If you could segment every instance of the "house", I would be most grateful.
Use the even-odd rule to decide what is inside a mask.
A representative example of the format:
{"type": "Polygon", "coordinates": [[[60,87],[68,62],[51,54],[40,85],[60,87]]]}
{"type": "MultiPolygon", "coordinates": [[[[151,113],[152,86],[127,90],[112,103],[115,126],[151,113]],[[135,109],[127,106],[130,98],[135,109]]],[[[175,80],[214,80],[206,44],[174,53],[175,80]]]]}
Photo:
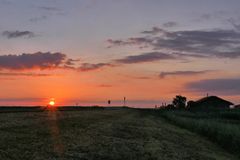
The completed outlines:
{"type": "Polygon", "coordinates": [[[239,109],[240,109],[240,103],[239,105],[235,105],[234,108],[239,109]]]}
{"type": "Polygon", "coordinates": [[[231,108],[232,104],[233,106],[234,104],[228,101],[223,99],[216,96],[209,96],[205,97],[199,100],[195,101],[189,101],[188,104],[188,108],[193,109],[208,110],[223,109],[227,109],[231,108]]]}

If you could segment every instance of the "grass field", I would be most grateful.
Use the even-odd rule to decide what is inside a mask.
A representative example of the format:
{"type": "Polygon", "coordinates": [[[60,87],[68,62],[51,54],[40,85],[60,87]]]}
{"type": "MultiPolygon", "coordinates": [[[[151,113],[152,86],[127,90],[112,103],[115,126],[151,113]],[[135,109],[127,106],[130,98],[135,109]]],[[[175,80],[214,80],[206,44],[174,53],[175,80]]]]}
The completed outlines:
{"type": "Polygon", "coordinates": [[[236,109],[232,109],[234,110],[225,110],[207,111],[209,112],[204,111],[200,111],[168,110],[159,110],[160,115],[168,120],[174,124],[184,128],[188,129],[206,137],[210,140],[218,144],[223,147],[230,152],[240,155],[240,110],[236,109]]]}
{"type": "Polygon", "coordinates": [[[81,159],[107,160],[111,159],[122,160],[124,159],[129,160],[190,160],[234,160],[239,158],[226,151],[216,144],[197,134],[174,125],[157,114],[143,110],[122,108],[120,109],[96,109],[85,109],[68,111],[50,110],[40,111],[34,112],[30,111],[24,112],[10,112],[0,113],[0,159],[3,160],[13,159],[26,160],[81,159]]]}

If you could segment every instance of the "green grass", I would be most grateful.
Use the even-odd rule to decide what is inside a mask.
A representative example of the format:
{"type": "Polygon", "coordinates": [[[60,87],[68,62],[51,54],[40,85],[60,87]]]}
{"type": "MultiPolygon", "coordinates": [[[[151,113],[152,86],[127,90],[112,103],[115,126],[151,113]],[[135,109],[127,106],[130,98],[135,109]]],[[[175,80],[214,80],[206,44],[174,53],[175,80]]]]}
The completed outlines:
{"type": "Polygon", "coordinates": [[[171,124],[157,114],[153,114],[144,110],[130,109],[120,109],[111,109],[107,110],[99,109],[93,109],[66,111],[25,112],[9,113],[0,113],[0,159],[6,160],[10,159],[39,160],[52,160],[56,159],[65,160],[77,159],[104,160],[114,159],[115,160],[121,160],[125,159],[130,160],[186,160],[230,160],[239,159],[233,155],[230,154],[220,147],[204,138],[187,130],[171,124]]]}
{"type": "Polygon", "coordinates": [[[218,144],[230,152],[240,155],[240,110],[223,110],[207,112],[206,111],[196,112],[174,110],[170,111],[159,111],[160,115],[170,121],[177,125],[195,132],[207,137],[210,140],[218,144]]]}

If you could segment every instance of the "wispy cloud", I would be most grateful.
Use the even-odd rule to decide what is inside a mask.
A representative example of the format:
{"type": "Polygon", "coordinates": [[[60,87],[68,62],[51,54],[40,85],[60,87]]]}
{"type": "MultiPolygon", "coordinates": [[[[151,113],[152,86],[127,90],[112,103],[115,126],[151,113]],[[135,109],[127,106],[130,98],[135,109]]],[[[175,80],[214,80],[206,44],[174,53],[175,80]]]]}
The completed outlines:
{"type": "Polygon", "coordinates": [[[206,73],[213,72],[209,70],[205,70],[203,71],[180,71],[166,72],[161,72],[159,75],[160,78],[164,78],[170,76],[190,76],[201,75],[206,73]]]}
{"type": "Polygon", "coordinates": [[[35,8],[39,10],[40,14],[39,16],[33,17],[28,20],[31,22],[37,22],[46,20],[50,17],[55,15],[59,16],[59,15],[61,16],[66,14],[63,10],[63,9],[53,6],[35,6],[35,8]]]}
{"type": "Polygon", "coordinates": [[[100,69],[104,67],[108,67],[106,66],[111,67],[115,66],[109,63],[98,63],[94,64],[90,63],[84,63],[77,69],[80,71],[91,71],[100,69]]]}
{"type": "Polygon", "coordinates": [[[2,32],[2,35],[10,39],[13,38],[17,38],[22,37],[27,38],[31,38],[36,36],[33,32],[29,31],[6,31],[2,32]]]}
{"type": "Polygon", "coordinates": [[[164,23],[162,26],[166,28],[170,28],[178,26],[178,23],[173,21],[169,21],[169,22],[164,23]]]}
{"type": "Polygon", "coordinates": [[[114,60],[115,63],[128,64],[140,63],[151,62],[159,61],[164,60],[181,60],[185,62],[187,58],[205,58],[207,57],[203,55],[193,54],[188,54],[175,52],[171,53],[165,52],[159,52],[155,51],[157,52],[151,52],[143,53],[136,55],[127,56],[119,59],[114,60]]]}
{"type": "Polygon", "coordinates": [[[188,83],[185,87],[190,90],[197,92],[205,92],[217,94],[230,95],[240,95],[240,79],[238,78],[234,78],[232,79],[207,79],[194,82],[188,83]]]}
{"type": "Polygon", "coordinates": [[[9,72],[0,72],[0,76],[8,76],[6,77],[11,76],[20,76],[35,77],[43,77],[52,76],[52,74],[37,73],[23,73],[9,72]]]}
{"type": "MultiPolygon", "coordinates": [[[[133,45],[140,46],[140,48],[146,47],[150,44],[151,44],[153,40],[149,38],[143,37],[133,37],[126,40],[124,40],[118,39],[119,40],[108,39],[107,41],[110,45],[109,44],[108,48],[117,47],[115,46],[120,46],[133,45]]],[[[147,30],[146,32],[148,32],[147,30]]],[[[150,30],[149,32],[151,32],[150,30]]]]}
{"type": "Polygon", "coordinates": [[[38,6],[37,8],[41,11],[42,11],[45,16],[58,15],[62,16],[67,14],[66,13],[63,9],[62,9],[55,6],[38,6]]]}
{"type": "Polygon", "coordinates": [[[141,32],[143,34],[148,34],[155,35],[161,33],[165,33],[165,30],[158,27],[154,27],[150,30],[146,30],[141,32]]]}
{"type": "Polygon", "coordinates": [[[32,22],[35,22],[42,21],[47,19],[47,16],[46,15],[42,15],[42,16],[35,17],[28,19],[32,22]]]}
{"type": "Polygon", "coordinates": [[[72,66],[76,65],[77,62],[80,62],[80,59],[76,59],[68,58],[65,63],[67,66],[72,66]]]}
{"type": "Polygon", "coordinates": [[[175,56],[168,54],[167,54],[160,52],[151,52],[149,53],[144,53],[139,55],[135,55],[124,57],[125,58],[115,60],[115,62],[124,64],[141,63],[146,62],[150,62],[162,60],[172,60],[176,58],[175,56]]]}
{"type": "MultiPolygon", "coordinates": [[[[226,18],[229,18],[227,17],[231,16],[231,10],[230,12],[225,10],[219,10],[217,11],[211,12],[200,14],[200,15],[197,13],[197,18],[194,18],[193,21],[195,22],[202,23],[204,22],[216,20],[216,19],[222,21],[224,20],[225,22],[226,18]]],[[[196,13],[192,13],[195,14],[196,14],[196,13]]]]}
{"type": "Polygon", "coordinates": [[[149,34],[154,34],[151,36],[133,37],[123,40],[119,39],[115,40],[109,39],[108,42],[110,45],[110,47],[119,46],[124,46],[128,45],[132,46],[145,47],[158,51],[167,50],[171,53],[172,52],[176,52],[183,53],[191,55],[197,54],[198,55],[202,55],[206,57],[227,58],[236,58],[240,57],[240,48],[238,45],[240,42],[240,32],[233,30],[223,30],[219,29],[209,30],[201,30],[175,31],[173,32],[161,29],[153,29],[146,32],[149,34]],[[159,35],[153,35],[157,32],[155,31],[163,33],[159,35]]]}

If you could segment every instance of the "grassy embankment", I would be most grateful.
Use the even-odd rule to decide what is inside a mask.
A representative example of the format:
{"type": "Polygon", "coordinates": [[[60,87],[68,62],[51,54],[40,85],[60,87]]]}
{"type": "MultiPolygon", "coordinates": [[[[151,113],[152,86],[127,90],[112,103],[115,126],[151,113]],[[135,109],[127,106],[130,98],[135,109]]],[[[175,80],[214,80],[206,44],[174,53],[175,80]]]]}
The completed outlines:
{"type": "Polygon", "coordinates": [[[240,110],[236,109],[232,110],[228,110],[208,111],[210,112],[204,111],[195,111],[163,110],[159,110],[160,115],[178,126],[185,128],[200,134],[207,137],[210,140],[218,144],[224,148],[225,149],[235,154],[236,154],[240,155],[240,110]]]}

